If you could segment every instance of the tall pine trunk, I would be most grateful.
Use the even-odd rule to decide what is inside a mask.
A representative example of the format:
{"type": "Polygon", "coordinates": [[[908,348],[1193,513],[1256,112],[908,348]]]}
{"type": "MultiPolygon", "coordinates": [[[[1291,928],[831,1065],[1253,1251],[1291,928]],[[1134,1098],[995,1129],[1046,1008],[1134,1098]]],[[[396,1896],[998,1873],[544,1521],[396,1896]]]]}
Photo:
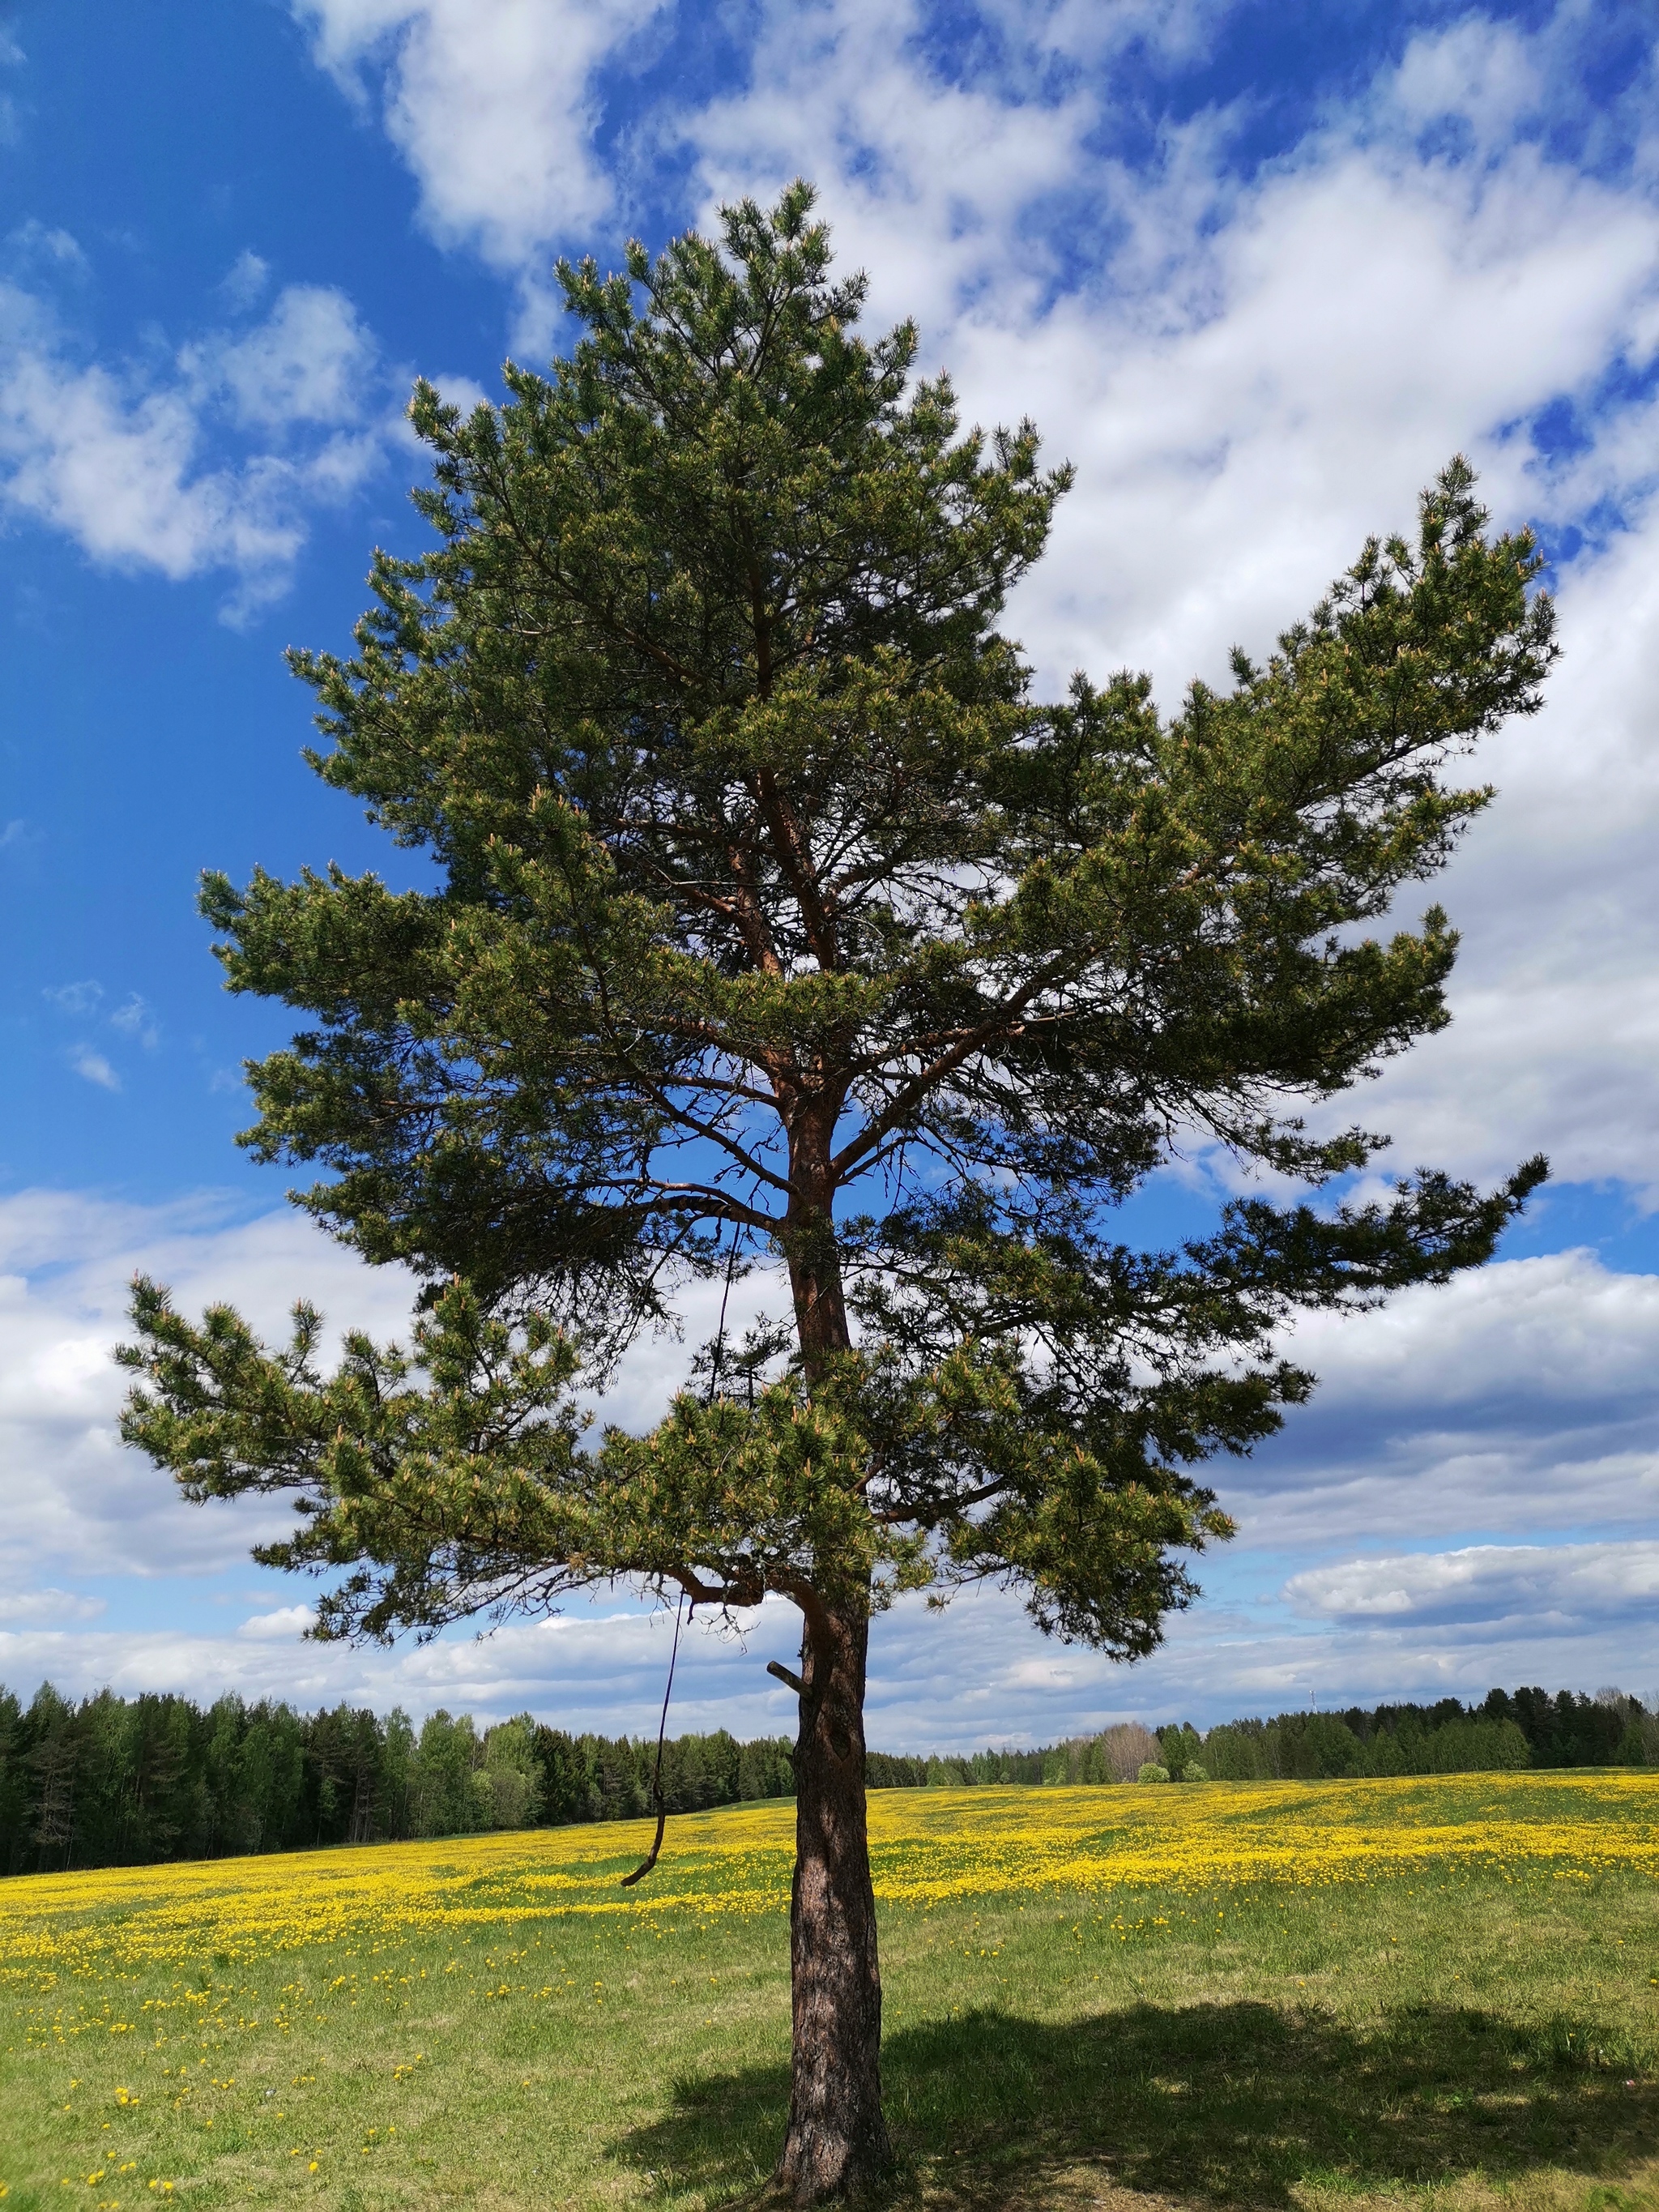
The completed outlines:
{"type": "MultiPolygon", "coordinates": [[[[879,2076],[881,2002],[876,1919],[866,1827],[864,1709],[870,1615],[868,1587],[839,1582],[832,1593],[818,1588],[799,1593],[804,1617],[799,1727],[795,1758],[797,1850],[791,1908],[793,2020],[791,2106],[777,2178],[800,2207],[872,2189],[891,2162],[879,2076]]],[[[791,1215],[784,1240],[805,1376],[809,1389],[851,1342],[833,1219],[833,1188],[827,1165],[834,1111],[823,1107],[791,1122],[791,1215]]]]}
{"type": "Polygon", "coordinates": [[[807,1613],[795,1774],[798,1848],[791,1905],[793,2007],[792,2094],[787,2136],[776,2176],[799,2207],[867,2191],[879,2180],[891,2160],[882,2108],[879,2062],[881,2001],[876,1917],[866,1831],[863,1709],[869,1624],[867,1606],[837,1608],[815,1604],[807,1613]]]}

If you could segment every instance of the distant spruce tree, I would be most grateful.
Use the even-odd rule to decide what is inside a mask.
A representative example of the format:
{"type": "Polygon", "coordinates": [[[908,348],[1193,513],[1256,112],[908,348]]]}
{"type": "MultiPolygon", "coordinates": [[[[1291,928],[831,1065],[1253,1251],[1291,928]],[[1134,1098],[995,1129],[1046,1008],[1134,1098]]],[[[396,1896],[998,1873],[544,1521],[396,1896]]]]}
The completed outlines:
{"type": "Polygon", "coordinates": [[[301,1202],[370,1261],[409,1265],[428,1287],[408,1352],[351,1337],[336,1374],[319,1370],[314,1312],[274,1352],[222,1306],[196,1327],[140,1281],[125,1431],[198,1500],[257,1490],[293,1493],[301,1524],[258,1557],[326,1575],[317,1633],[386,1637],[502,1607],[535,1612],[617,1576],[720,1609],[783,1595],[801,1613],[793,2093],[779,2178],[801,2204],[863,2185],[884,2166],[876,1927],[866,1835],[864,1699],[869,1619],[895,1592],[994,1578],[1020,1586],[1042,1629],[1133,1657],[1194,1591],[1182,1555],[1231,1531],[1194,1469],[1271,1434],[1313,1378],[1273,1356],[1273,1332],[1297,1310],[1352,1307],[1481,1262],[1544,1169],[1533,1162],[1492,1194],[1420,1171],[1373,1206],[1234,1203],[1210,1237],[1150,1255],[1111,1241],[1110,1212],[1188,1133],[1311,1187],[1369,1162],[1380,1137],[1310,1137],[1297,1116],[1440,1025],[1455,940],[1438,908],[1385,940],[1370,933],[1403,885],[1434,873],[1490,793],[1446,781],[1451,757],[1536,699],[1554,648],[1529,537],[1489,538],[1462,462],[1424,495],[1415,538],[1375,541],[1270,657],[1164,717],[1133,675],[1042,702],[999,615],[1043,544],[1068,471],[1042,472],[1035,429],[963,434],[949,381],[917,376],[915,327],[860,337],[864,280],[832,277],[829,238],[800,185],[611,275],[561,267],[580,340],[546,379],[509,366],[507,403],[462,416],[420,384],[410,412],[437,471],[416,501],[439,543],[420,561],[377,555],[354,658],[296,653],[331,747],[313,765],[434,869],[434,887],[400,893],[339,871],[204,885],[230,987],[300,1009],[309,1026],[253,1069],[255,1156],[324,1169],[301,1202]],[[759,1264],[787,1276],[786,1321],[705,1347],[657,1427],[586,1443],[572,1400],[693,1283],[759,1264]]]}

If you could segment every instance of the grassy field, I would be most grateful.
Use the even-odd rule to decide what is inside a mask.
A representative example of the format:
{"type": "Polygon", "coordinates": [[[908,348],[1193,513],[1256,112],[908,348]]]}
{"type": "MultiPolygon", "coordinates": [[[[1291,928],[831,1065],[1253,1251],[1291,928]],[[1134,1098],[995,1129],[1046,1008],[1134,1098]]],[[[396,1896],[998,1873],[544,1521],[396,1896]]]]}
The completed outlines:
{"type": "MultiPolygon", "coordinates": [[[[1619,2212],[1659,2203],[1659,1777],[1595,1773],[1308,1784],[879,1793],[871,1803],[887,1998],[884,2077],[903,2162],[898,2200],[938,2206],[1351,2206],[1360,2201],[1619,2212]]],[[[0,2181],[6,2209],[280,2205],[314,2212],[389,2212],[404,2206],[713,2206],[755,2191],[776,2152],[787,2094],[787,1901],[793,1808],[776,1804],[678,1820],[645,1893],[617,1890],[645,1831],[611,1826],[17,1881],[0,1885],[0,2181]]]]}

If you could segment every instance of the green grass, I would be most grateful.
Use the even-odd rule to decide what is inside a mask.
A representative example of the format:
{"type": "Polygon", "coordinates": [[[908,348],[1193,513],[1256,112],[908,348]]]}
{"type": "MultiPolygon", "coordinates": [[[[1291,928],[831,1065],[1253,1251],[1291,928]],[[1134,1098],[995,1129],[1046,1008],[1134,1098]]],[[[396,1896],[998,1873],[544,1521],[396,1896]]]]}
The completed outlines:
{"type": "MultiPolygon", "coordinates": [[[[1646,1832],[1659,1801],[1626,1785],[1600,1801],[1610,1850],[1589,1863],[1439,1863],[1356,1882],[1205,1884],[1200,1865],[1177,1887],[1066,1894],[1042,1888],[884,1908],[884,2084],[902,2162],[896,2199],[933,2205],[1334,2206],[1339,2200],[1632,2212],[1659,2200],[1659,1882],[1616,1850],[1638,1808],[1646,1832]]],[[[14,1946],[0,1992],[0,2172],[9,2212],[155,2203],[162,2179],[194,2206],[289,2205],[313,2212],[390,2212],[403,2206],[712,2206],[759,2191],[778,2148],[787,2094],[787,1928],[781,1911],[502,1917],[390,1938],[342,1929],[330,1943],[107,1970],[28,1958],[26,1882],[0,1889],[14,1946]]],[[[1474,1792],[1453,1781],[1389,1796],[1389,1784],[1340,1785],[1330,1802],[1395,1820],[1470,1817],[1474,1792]]],[[[931,1793],[915,1813],[934,1840],[976,1803],[1032,1828],[1056,1792],[931,1793]]],[[[726,1837],[749,1850],[782,1810],[671,1824],[669,1846],[717,1864],[726,1837]]],[[[611,1879],[628,1864],[635,1833],[577,1831],[586,1869],[611,1879]]],[[[1548,1821],[1565,1801],[1549,1779],[1532,1777],[1502,1808],[1548,1821]]],[[[122,1875],[85,1877],[88,1913],[120,1917],[122,1875]]],[[[1096,1791],[1101,1812],[1146,1806],[1153,1792],[1096,1791]]],[[[465,1875],[468,1843],[425,1847],[465,1875]]],[[[1240,1814],[1272,1805],[1240,1785],[1240,1814]]]]}

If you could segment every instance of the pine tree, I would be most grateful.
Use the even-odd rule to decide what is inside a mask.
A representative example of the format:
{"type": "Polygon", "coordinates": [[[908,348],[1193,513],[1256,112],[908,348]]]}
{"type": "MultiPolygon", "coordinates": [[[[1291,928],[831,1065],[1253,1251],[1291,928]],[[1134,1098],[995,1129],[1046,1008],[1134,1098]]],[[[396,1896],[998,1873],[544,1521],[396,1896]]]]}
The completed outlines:
{"type": "Polygon", "coordinates": [[[1373,1159],[1380,1137],[1310,1134],[1299,1116],[1441,1024],[1455,939],[1437,908],[1385,939],[1373,933],[1403,885],[1433,873],[1490,794],[1447,780],[1455,755],[1536,698],[1554,647],[1530,538],[1489,536],[1462,462],[1425,495],[1414,537],[1374,542],[1269,658],[1161,715],[1139,677],[1042,702],[999,613],[1041,550],[1069,472],[1041,469],[1035,429],[964,434],[948,380],[918,375],[914,327],[861,337],[862,279],[837,279],[805,186],[611,275],[561,268],[580,339],[546,378],[508,366],[506,404],[461,415],[422,384],[410,412],[435,461],[425,558],[377,557],[353,656],[294,655],[320,702],[319,773],[432,866],[432,888],[403,892],[339,871],[204,885],[230,987],[301,1009],[310,1026],[253,1069],[255,1157],[321,1166],[301,1203],[370,1261],[408,1265],[428,1287],[408,1351],[350,1337],[337,1373],[319,1369],[317,1316],[301,1307],[291,1346],[269,1352],[228,1308],[190,1323],[152,1283],[136,1285],[127,1437],[175,1471],[189,1498],[289,1490],[305,1517],[264,1559],[324,1573],[320,1635],[425,1634],[487,1607],[541,1610],[617,1576],[717,1609],[786,1597],[801,1614],[793,2094],[780,2177],[802,2204],[865,2185],[884,2164],[875,1917],[865,1828],[863,1704],[870,1619],[897,1592],[995,1579],[1020,1587],[1041,1628],[1133,1658],[1194,1592],[1185,1556],[1231,1530],[1196,1471],[1271,1434],[1312,1378],[1274,1356],[1273,1333],[1297,1310],[1351,1307],[1481,1262],[1544,1169],[1533,1162],[1491,1194],[1419,1171],[1376,1204],[1342,1205],[1318,1188],[1373,1159]],[[705,1348],[652,1432],[586,1437],[574,1401],[695,1280],[775,1268],[787,1315],[705,1348]],[[1110,1213],[1184,1139],[1306,1187],[1299,1201],[1241,1199],[1207,1237],[1158,1253],[1113,1241],[1110,1213]]]}

